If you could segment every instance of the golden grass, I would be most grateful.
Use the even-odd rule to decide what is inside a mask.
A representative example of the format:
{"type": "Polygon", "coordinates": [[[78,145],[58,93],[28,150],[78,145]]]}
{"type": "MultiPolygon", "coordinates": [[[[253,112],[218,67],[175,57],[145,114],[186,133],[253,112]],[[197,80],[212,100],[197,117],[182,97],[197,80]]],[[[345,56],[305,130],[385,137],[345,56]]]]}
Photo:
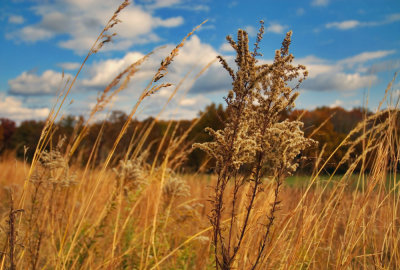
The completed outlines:
{"type": "MultiPolygon", "coordinates": [[[[39,268],[62,269],[185,269],[213,269],[211,238],[208,216],[211,207],[207,202],[212,191],[210,187],[215,183],[215,177],[207,175],[183,175],[179,176],[190,188],[190,194],[177,194],[167,198],[154,196],[161,193],[161,179],[171,172],[161,169],[146,177],[148,184],[140,189],[118,191],[122,186],[116,186],[116,176],[110,170],[104,171],[95,169],[85,173],[82,169],[74,168],[80,183],[71,187],[58,187],[46,186],[38,191],[32,185],[27,192],[30,198],[38,192],[38,203],[30,200],[25,207],[25,212],[17,214],[17,219],[20,223],[15,245],[17,269],[39,268]],[[89,200],[101,172],[103,180],[97,189],[94,200],[89,200]],[[31,221],[29,216],[33,211],[35,217],[31,221]]],[[[346,175],[329,187],[327,183],[314,183],[305,188],[285,186],[279,198],[282,202],[261,268],[309,269],[398,269],[400,259],[399,246],[399,195],[398,182],[388,188],[387,181],[387,172],[382,164],[388,155],[388,146],[383,142],[379,147],[380,155],[371,174],[359,174],[359,184],[364,189],[354,189],[346,175]]],[[[239,269],[246,269],[255,252],[254,247],[259,240],[261,225],[266,218],[263,214],[273,200],[273,183],[269,184],[257,201],[250,221],[249,232],[233,266],[239,269]]],[[[2,186],[12,187],[15,197],[20,196],[23,188],[23,180],[27,173],[26,164],[8,158],[0,163],[2,186]]],[[[8,201],[1,208],[3,225],[8,218],[8,201]]],[[[8,269],[9,259],[6,254],[2,258],[2,269],[8,269]]],[[[7,235],[2,233],[3,252],[7,253],[7,235]]],[[[241,200],[247,200],[241,193],[241,200]]],[[[6,190],[1,197],[6,198],[6,190]]],[[[245,210],[243,203],[240,212],[245,210]]],[[[225,223],[230,217],[224,217],[225,223]]]]}

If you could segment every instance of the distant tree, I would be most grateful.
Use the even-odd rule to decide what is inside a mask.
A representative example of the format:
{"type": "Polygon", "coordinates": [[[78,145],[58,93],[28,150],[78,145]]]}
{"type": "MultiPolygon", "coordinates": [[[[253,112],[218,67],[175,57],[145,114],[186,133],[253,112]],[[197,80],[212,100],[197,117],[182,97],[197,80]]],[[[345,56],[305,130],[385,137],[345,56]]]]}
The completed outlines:
{"type": "MultiPolygon", "coordinates": [[[[148,162],[152,162],[159,148],[161,150],[156,159],[162,160],[172,136],[179,137],[186,132],[193,123],[198,120],[197,124],[192,128],[188,136],[182,145],[188,146],[195,142],[199,143],[211,141],[211,137],[205,131],[205,127],[210,127],[214,130],[221,130],[224,126],[224,122],[227,117],[225,109],[222,105],[212,103],[199,113],[199,119],[180,121],[168,121],[158,120],[154,122],[154,118],[150,117],[142,121],[132,120],[128,128],[117,147],[110,165],[114,166],[119,159],[123,158],[134,135],[133,142],[135,148],[147,128],[151,127],[142,146],[141,151],[150,147],[148,162]],[[160,142],[164,142],[161,148],[159,146],[160,142]]],[[[362,108],[355,108],[349,111],[342,108],[320,107],[310,111],[298,110],[281,112],[281,120],[287,119],[294,120],[300,117],[304,124],[303,130],[306,136],[310,136],[319,142],[318,146],[307,150],[304,156],[317,157],[324,146],[324,153],[322,157],[322,162],[326,161],[330,155],[353,128],[368,115],[372,114],[362,108]]],[[[100,141],[95,151],[94,164],[102,164],[112,148],[116,139],[128,117],[124,111],[113,111],[108,119],[91,124],[87,134],[79,146],[73,158],[79,158],[81,164],[85,164],[91,154],[97,138],[101,134],[100,141]]],[[[17,128],[14,121],[4,118],[0,118],[0,154],[8,149],[15,150],[18,157],[22,158],[24,154],[24,146],[28,148],[27,157],[31,159],[44,126],[44,121],[24,121],[17,128]]],[[[53,138],[55,143],[60,136],[66,136],[69,143],[73,141],[73,135],[78,122],[83,122],[83,118],[78,119],[73,116],[66,116],[56,123],[53,138]]],[[[195,148],[188,156],[182,169],[197,171],[207,159],[206,153],[195,148]]],[[[343,156],[346,151],[346,145],[337,151],[326,166],[326,171],[332,171],[343,156]]],[[[313,169],[314,157],[304,161],[302,172],[308,173],[313,169]]],[[[212,160],[204,167],[205,171],[211,171],[215,165],[212,160]]],[[[352,155],[358,156],[362,151],[361,144],[352,155]]],[[[389,115],[383,114],[376,122],[384,121],[389,115]]],[[[400,134],[400,123],[398,127],[396,135],[400,134]]],[[[347,170],[345,165],[340,172],[347,170]]]]}
{"type": "MultiPolygon", "coordinates": [[[[188,139],[199,143],[208,142],[212,140],[212,138],[205,130],[206,127],[210,127],[214,130],[221,130],[224,126],[224,122],[226,118],[226,112],[222,104],[218,104],[212,103],[205,108],[205,110],[200,112],[199,115],[201,118],[196,126],[194,127],[189,136],[188,139]]],[[[195,149],[190,155],[186,165],[197,171],[206,160],[207,156],[205,152],[198,149],[195,149]]],[[[213,168],[215,164],[211,162],[205,169],[209,170],[213,168]]]]}
{"type": "Polygon", "coordinates": [[[16,151],[18,157],[23,158],[24,156],[24,148],[28,148],[26,155],[28,160],[32,159],[34,153],[41,134],[43,128],[45,123],[42,121],[28,120],[30,121],[24,121],[19,125],[15,131],[14,135],[12,136],[11,143],[12,146],[16,151]]]}
{"type": "Polygon", "coordinates": [[[10,149],[13,147],[10,145],[11,139],[16,129],[16,125],[15,122],[9,119],[5,118],[0,118],[0,154],[4,152],[6,149],[10,149]]]}

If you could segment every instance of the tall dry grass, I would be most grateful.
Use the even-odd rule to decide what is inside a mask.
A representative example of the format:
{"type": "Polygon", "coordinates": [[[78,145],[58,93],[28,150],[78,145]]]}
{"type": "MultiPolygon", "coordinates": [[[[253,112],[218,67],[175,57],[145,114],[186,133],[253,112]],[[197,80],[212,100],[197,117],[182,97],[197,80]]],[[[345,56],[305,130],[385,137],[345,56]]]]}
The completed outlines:
{"type": "MultiPolygon", "coordinates": [[[[328,181],[320,181],[320,176],[329,159],[316,162],[315,172],[305,187],[290,187],[285,185],[283,172],[277,177],[259,177],[254,181],[242,181],[238,190],[237,182],[226,179],[223,175],[179,174],[179,165],[192,148],[184,143],[184,137],[176,137],[172,125],[168,126],[173,135],[162,139],[158,152],[164,145],[167,150],[165,155],[156,154],[156,160],[148,160],[145,142],[153,125],[132,134],[125,133],[141,102],[169,83],[158,83],[192,31],[163,61],[131,112],[104,164],[96,167],[93,163],[97,148],[105,134],[100,133],[86,166],[79,166],[70,160],[79,154],[79,146],[90,127],[92,116],[102,109],[112,97],[124,89],[147,56],[124,71],[106,88],[88,120],[77,128],[71,139],[53,138],[53,125],[60,113],[63,104],[76,79],[72,80],[61,94],[48,119],[33,160],[30,164],[9,157],[0,160],[0,176],[1,194],[0,269],[216,269],[381,269],[400,269],[400,220],[398,168],[399,164],[399,136],[397,127],[399,120],[397,104],[391,109],[381,109],[359,124],[337,148],[345,146],[350,150],[338,167],[346,163],[350,164],[348,171],[338,180],[333,173],[328,181]],[[114,160],[115,150],[122,136],[131,136],[131,144],[125,153],[119,153],[120,161],[114,160]],[[215,198],[222,202],[217,218],[209,214],[216,210],[215,198]],[[362,155],[354,156],[351,151],[356,147],[363,147],[362,155]],[[224,184],[223,197],[215,197],[215,191],[220,192],[221,180],[224,184]],[[218,220],[219,227],[215,235],[215,225],[208,222],[218,220]],[[226,245],[226,241],[230,241],[232,248],[226,245]],[[256,191],[256,196],[248,196],[256,191]]],[[[89,52],[89,58],[112,38],[114,34],[106,34],[118,21],[117,15],[129,3],[125,1],[117,10],[89,52]]],[[[231,174],[232,167],[226,166],[224,170],[231,174]]],[[[241,177],[242,171],[235,169],[236,176],[241,177]]],[[[283,57],[289,57],[283,45],[283,57]]],[[[238,118],[238,125],[248,118],[238,118]]],[[[386,96],[390,92],[391,84],[387,87],[386,96]]],[[[179,83],[169,101],[179,89],[179,83]]],[[[286,97],[292,103],[290,92],[286,97]]],[[[237,78],[232,69],[231,77],[237,78]]],[[[221,60],[226,69],[230,68],[221,60]]]]}

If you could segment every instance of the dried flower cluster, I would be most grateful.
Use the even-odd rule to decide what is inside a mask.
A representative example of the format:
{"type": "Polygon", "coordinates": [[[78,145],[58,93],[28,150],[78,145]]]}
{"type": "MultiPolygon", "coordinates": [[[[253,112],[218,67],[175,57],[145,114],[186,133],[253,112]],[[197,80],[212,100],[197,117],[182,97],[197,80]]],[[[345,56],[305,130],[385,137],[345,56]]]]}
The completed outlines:
{"type": "Polygon", "coordinates": [[[76,184],[76,175],[71,173],[69,168],[68,161],[65,157],[61,152],[61,148],[65,141],[65,137],[62,139],[60,139],[55,149],[48,151],[42,151],[40,158],[40,164],[29,180],[33,183],[50,184],[57,186],[68,187],[72,185],[76,184]]]}
{"type": "Polygon", "coordinates": [[[91,49],[91,53],[97,53],[103,46],[105,44],[112,41],[112,38],[117,35],[116,33],[112,33],[108,34],[107,31],[111,30],[114,26],[120,23],[121,23],[121,21],[118,17],[119,13],[130,4],[129,0],[125,0],[117,9],[114,13],[113,15],[107,23],[107,24],[99,36],[98,40],[102,40],[97,44],[97,47],[91,49]]]}
{"type": "Polygon", "coordinates": [[[233,87],[226,98],[228,119],[223,130],[215,131],[209,128],[207,130],[215,140],[211,142],[193,145],[208,153],[216,159],[216,169],[218,177],[210,220],[213,226],[215,253],[217,269],[231,269],[233,262],[243,240],[256,196],[261,191],[262,179],[266,176],[272,177],[276,182],[275,201],[268,216],[269,224],[265,224],[265,236],[259,247],[259,254],[253,266],[257,265],[267,241],[270,228],[273,222],[276,207],[279,202],[277,198],[282,180],[295,171],[298,165],[296,159],[303,150],[313,144],[313,140],[304,138],[301,122],[279,121],[282,113],[293,108],[298,92],[293,92],[307,76],[306,68],[300,64],[296,66],[292,64],[294,57],[289,52],[289,47],[291,40],[291,32],[287,33],[280,50],[276,51],[274,60],[272,64],[258,64],[257,56],[262,55],[257,51],[264,32],[263,21],[261,25],[253,51],[249,50],[247,33],[243,30],[238,31],[237,42],[228,36],[227,40],[237,53],[236,59],[237,71],[230,67],[225,59],[219,56],[220,62],[230,75],[233,81],[233,87]],[[249,181],[252,186],[243,225],[237,224],[236,213],[238,192],[249,181]],[[222,212],[225,208],[224,198],[227,184],[231,179],[234,183],[232,208],[230,214],[231,220],[229,228],[223,228],[221,221],[222,212]],[[294,88],[290,87],[290,82],[297,79],[297,84],[294,88]],[[243,168],[251,168],[248,173],[243,173],[243,168]]]}
{"type": "Polygon", "coordinates": [[[121,160],[119,162],[119,166],[113,169],[113,170],[117,177],[117,182],[118,180],[117,187],[120,183],[122,181],[125,189],[131,190],[140,188],[143,186],[148,184],[147,177],[147,173],[145,169],[144,161],[147,156],[147,152],[145,152],[135,159],[121,160]]]}
{"type": "MultiPolygon", "coordinates": [[[[215,131],[209,128],[205,129],[215,138],[213,142],[195,145],[216,158],[218,171],[227,166],[231,170],[238,170],[243,164],[250,164],[254,162],[258,153],[264,153],[264,161],[268,163],[277,158],[288,164],[279,164],[280,167],[296,167],[292,160],[308,145],[313,141],[304,138],[301,128],[303,124],[299,121],[291,122],[287,121],[279,122],[280,114],[285,111],[294,107],[294,102],[298,95],[287,83],[303,74],[303,78],[299,79],[299,84],[308,75],[303,65],[292,66],[293,57],[288,51],[292,32],[289,32],[283,42],[282,48],[276,52],[275,59],[272,64],[257,65],[257,59],[254,57],[261,54],[249,51],[247,32],[239,30],[237,43],[228,37],[230,43],[237,52],[236,63],[238,67],[236,74],[223,58],[219,57],[223,66],[230,74],[233,80],[233,89],[225,99],[227,104],[228,119],[223,130],[215,131]],[[276,152],[277,156],[273,156],[276,152]],[[281,156],[284,152],[285,156],[281,156]]],[[[255,47],[257,48],[263,32],[262,27],[255,47]]]]}
{"type": "Polygon", "coordinates": [[[174,197],[186,197],[190,196],[190,189],[186,182],[182,179],[176,176],[172,175],[170,175],[166,180],[163,186],[163,194],[167,199],[168,200],[174,197]]]}

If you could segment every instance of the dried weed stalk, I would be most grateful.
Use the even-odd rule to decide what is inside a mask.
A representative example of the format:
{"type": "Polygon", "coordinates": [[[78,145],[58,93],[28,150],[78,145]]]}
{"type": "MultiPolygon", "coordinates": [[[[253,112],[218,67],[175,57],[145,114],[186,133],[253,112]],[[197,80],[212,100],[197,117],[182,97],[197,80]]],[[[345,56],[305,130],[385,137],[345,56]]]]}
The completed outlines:
{"type": "Polygon", "coordinates": [[[236,60],[237,70],[232,69],[223,57],[218,57],[221,63],[231,76],[233,88],[225,99],[227,106],[227,113],[228,117],[223,130],[215,131],[210,128],[205,129],[215,138],[212,142],[193,145],[205,151],[216,159],[216,170],[218,177],[212,200],[212,211],[209,218],[213,227],[213,240],[215,251],[216,269],[232,269],[235,258],[245,238],[249,225],[250,216],[257,196],[263,189],[263,182],[266,177],[274,179],[276,184],[273,201],[269,213],[265,213],[267,221],[264,225],[264,232],[252,263],[252,270],[256,267],[263,255],[263,251],[268,243],[271,230],[279,203],[279,190],[285,178],[296,170],[298,164],[296,159],[305,148],[311,146],[315,141],[305,138],[301,129],[303,124],[298,121],[280,121],[281,113],[294,107],[298,92],[293,92],[305,78],[307,74],[306,68],[301,65],[296,66],[292,64],[294,57],[289,52],[289,47],[291,40],[291,32],[287,33],[280,50],[276,51],[274,60],[272,64],[258,64],[257,56],[262,55],[258,52],[264,31],[263,21],[261,25],[253,51],[249,50],[247,33],[243,30],[238,30],[237,41],[228,36],[227,40],[237,53],[236,60]],[[248,198],[243,220],[240,225],[237,216],[239,195],[246,183],[250,183],[248,198]],[[229,202],[229,215],[231,219],[227,227],[222,222],[222,215],[227,206],[224,197],[228,196],[227,186],[229,182],[233,182],[232,201],[229,202]],[[297,79],[297,86],[291,87],[289,83],[297,79]]]}
{"type": "Polygon", "coordinates": [[[17,256],[16,257],[17,236],[18,234],[16,226],[16,215],[19,213],[25,211],[22,209],[14,209],[14,198],[12,189],[10,189],[9,192],[10,205],[10,209],[8,217],[8,246],[9,250],[8,254],[9,258],[9,269],[12,270],[18,269],[16,267],[16,263],[15,263],[17,256]]]}

